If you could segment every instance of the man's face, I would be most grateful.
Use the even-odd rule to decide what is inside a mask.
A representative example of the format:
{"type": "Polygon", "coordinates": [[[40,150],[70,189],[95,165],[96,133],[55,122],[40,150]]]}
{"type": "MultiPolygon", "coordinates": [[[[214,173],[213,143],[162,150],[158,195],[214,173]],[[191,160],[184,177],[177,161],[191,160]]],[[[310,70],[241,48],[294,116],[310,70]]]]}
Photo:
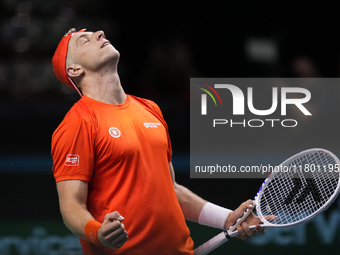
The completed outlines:
{"type": "Polygon", "coordinates": [[[117,62],[119,58],[119,53],[108,40],[107,40],[103,31],[99,31],[95,32],[82,32],[76,33],[71,37],[68,48],[68,58],[70,58],[70,63],[77,64],[81,65],[84,70],[91,71],[97,71],[109,63],[112,64],[112,61],[117,62]]]}

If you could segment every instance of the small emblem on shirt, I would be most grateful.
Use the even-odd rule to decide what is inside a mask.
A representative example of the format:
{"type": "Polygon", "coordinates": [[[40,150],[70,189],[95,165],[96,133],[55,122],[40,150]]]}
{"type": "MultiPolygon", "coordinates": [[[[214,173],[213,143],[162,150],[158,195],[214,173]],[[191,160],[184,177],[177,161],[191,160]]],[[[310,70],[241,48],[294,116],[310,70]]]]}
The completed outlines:
{"type": "Polygon", "coordinates": [[[113,137],[115,138],[119,138],[121,135],[121,133],[119,129],[115,127],[111,127],[109,130],[109,134],[113,137]]]}
{"type": "Polygon", "coordinates": [[[68,166],[78,166],[79,164],[79,155],[77,154],[69,154],[66,156],[66,160],[65,165],[68,166]]]}
{"type": "Polygon", "coordinates": [[[162,125],[160,123],[148,122],[144,122],[144,126],[147,128],[157,128],[162,125]]]}

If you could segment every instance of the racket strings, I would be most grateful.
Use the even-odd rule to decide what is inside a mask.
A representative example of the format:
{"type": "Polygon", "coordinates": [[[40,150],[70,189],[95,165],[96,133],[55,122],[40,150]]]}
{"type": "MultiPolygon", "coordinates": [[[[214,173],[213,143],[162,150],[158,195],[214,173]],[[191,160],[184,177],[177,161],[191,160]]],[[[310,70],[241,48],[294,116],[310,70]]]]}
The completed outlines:
{"type": "Polygon", "coordinates": [[[260,201],[258,211],[264,217],[268,215],[276,215],[279,219],[269,223],[277,225],[283,225],[295,223],[311,216],[328,202],[336,190],[339,184],[339,168],[336,172],[336,161],[333,157],[326,153],[321,151],[302,156],[290,162],[278,171],[273,178],[268,180],[258,197],[260,201]]]}

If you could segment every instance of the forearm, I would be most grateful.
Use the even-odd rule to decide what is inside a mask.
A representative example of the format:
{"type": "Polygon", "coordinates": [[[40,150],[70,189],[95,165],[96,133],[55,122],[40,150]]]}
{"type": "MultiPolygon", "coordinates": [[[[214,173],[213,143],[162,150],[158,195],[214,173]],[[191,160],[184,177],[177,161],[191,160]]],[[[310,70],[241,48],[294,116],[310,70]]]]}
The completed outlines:
{"type": "MultiPolygon", "coordinates": [[[[228,229],[231,225],[235,223],[238,218],[248,209],[252,209],[252,201],[248,200],[240,205],[234,212],[230,210],[210,203],[201,198],[186,188],[182,186],[175,183],[175,189],[178,200],[184,215],[186,219],[197,222],[200,224],[216,228],[223,229],[228,229]]],[[[239,231],[239,238],[244,239],[244,240],[253,235],[253,231],[248,226],[253,225],[259,226],[260,220],[253,214],[254,213],[250,214],[242,225],[243,226],[237,226],[237,230],[239,231]]],[[[264,233],[264,229],[258,228],[258,232],[262,234],[264,233]]]]}
{"type": "Polygon", "coordinates": [[[201,211],[203,207],[203,206],[208,202],[195,194],[185,187],[176,183],[174,184],[177,197],[185,218],[191,221],[198,222],[199,216],[201,211]]]}
{"type": "Polygon", "coordinates": [[[76,203],[64,203],[66,204],[60,206],[60,208],[62,216],[64,223],[71,232],[77,236],[81,238],[86,240],[86,238],[84,232],[86,223],[91,220],[94,220],[93,216],[90,214],[86,207],[87,206],[80,205],[76,203]]]}
{"type": "Polygon", "coordinates": [[[218,206],[208,202],[192,192],[185,187],[175,182],[174,170],[171,161],[169,165],[171,174],[173,179],[174,187],[176,194],[178,200],[183,213],[186,219],[196,222],[200,224],[222,229],[225,229],[227,218],[229,217],[231,210],[218,206]]]}
{"type": "Polygon", "coordinates": [[[72,207],[67,207],[62,213],[65,225],[77,236],[84,239],[89,241],[99,246],[104,246],[117,249],[121,247],[128,239],[127,232],[126,232],[123,224],[121,222],[125,219],[116,211],[105,215],[103,224],[96,222],[94,226],[92,220],[95,220],[85,207],[81,206],[74,206],[72,207]],[[94,238],[92,234],[89,234],[91,230],[96,230],[95,234],[96,238],[94,238]],[[87,231],[87,237],[85,234],[87,231]]]}
{"type": "Polygon", "coordinates": [[[57,187],[59,198],[60,209],[65,225],[69,228],[72,233],[81,238],[89,241],[99,246],[104,246],[112,248],[120,248],[128,239],[127,232],[125,231],[124,224],[120,223],[125,219],[117,211],[106,214],[103,222],[97,223],[94,218],[87,209],[86,205],[87,197],[87,191],[88,187],[87,182],[74,180],[76,181],[69,180],[71,181],[62,181],[57,183],[57,187]]]}
{"type": "Polygon", "coordinates": [[[69,228],[72,233],[81,238],[85,239],[85,233],[84,235],[85,226],[87,222],[94,219],[90,213],[87,209],[86,205],[87,197],[87,183],[82,181],[71,180],[69,181],[62,181],[57,183],[57,188],[59,197],[59,201],[60,209],[65,225],[69,228]]]}

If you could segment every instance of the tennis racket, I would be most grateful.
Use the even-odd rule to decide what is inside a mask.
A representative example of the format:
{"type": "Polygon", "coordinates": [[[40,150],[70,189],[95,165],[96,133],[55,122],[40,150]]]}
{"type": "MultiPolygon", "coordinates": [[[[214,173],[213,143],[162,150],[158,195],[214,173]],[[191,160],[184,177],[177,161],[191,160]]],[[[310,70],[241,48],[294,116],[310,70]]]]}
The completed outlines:
{"type": "MultiPolygon", "coordinates": [[[[261,221],[261,226],[266,227],[288,227],[305,222],[313,218],[328,208],[337,197],[340,190],[340,180],[339,175],[340,161],[333,153],[327,150],[318,148],[303,151],[291,157],[275,168],[269,176],[265,179],[253,201],[255,206],[256,212],[261,221]],[[273,215],[276,216],[274,221],[269,220],[273,215]]],[[[243,216],[240,217],[233,226],[219,234],[195,249],[195,255],[203,255],[207,254],[238,234],[238,230],[234,231],[237,225],[243,222],[252,211],[251,209],[247,209],[243,216]]],[[[254,229],[255,225],[250,227],[254,229]]]]}

